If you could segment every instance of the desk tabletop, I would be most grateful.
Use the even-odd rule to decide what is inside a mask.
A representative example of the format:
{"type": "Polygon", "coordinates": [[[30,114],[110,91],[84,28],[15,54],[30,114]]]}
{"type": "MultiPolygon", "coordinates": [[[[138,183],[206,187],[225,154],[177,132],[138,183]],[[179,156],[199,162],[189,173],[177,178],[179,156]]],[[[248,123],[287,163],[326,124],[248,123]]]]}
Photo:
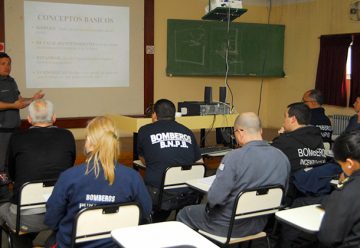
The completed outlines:
{"type": "Polygon", "coordinates": [[[311,233],[315,233],[319,231],[322,219],[324,215],[325,211],[319,207],[320,205],[316,204],[302,207],[295,208],[279,211],[275,213],[276,218],[294,227],[306,232],[311,233]]]}
{"type": "Polygon", "coordinates": [[[137,168],[146,169],[146,165],[142,163],[143,162],[139,159],[140,160],[134,160],[133,162],[133,166],[135,166],[137,168]]]}
{"type": "Polygon", "coordinates": [[[112,238],[121,246],[127,248],[134,248],[145,247],[149,248],[168,247],[184,246],[202,248],[216,248],[217,246],[201,235],[181,222],[173,221],[167,221],[169,222],[164,222],[117,229],[112,231],[111,234],[112,238]]]}
{"type": "Polygon", "coordinates": [[[190,186],[192,188],[201,192],[206,193],[208,192],[212,184],[215,179],[216,175],[213,175],[213,176],[196,179],[191,180],[187,181],[186,180],[186,184],[190,186]]]}

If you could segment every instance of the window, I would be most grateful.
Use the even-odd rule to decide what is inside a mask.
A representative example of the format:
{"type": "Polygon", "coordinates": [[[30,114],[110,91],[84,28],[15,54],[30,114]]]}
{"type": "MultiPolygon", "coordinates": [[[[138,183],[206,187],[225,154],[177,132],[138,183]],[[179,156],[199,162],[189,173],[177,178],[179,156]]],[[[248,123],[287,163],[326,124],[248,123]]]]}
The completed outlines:
{"type": "Polygon", "coordinates": [[[360,68],[360,34],[344,34],[342,35],[324,35],[320,37],[320,52],[319,56],[316,80],[316,89],[322,91],[324,98],[324,103],[327,104],[341,106],[348,106],[348,104],[353,102],[356,97],[360,95],[360,74],[359,69],[355,70],[354,68],[360,68]]]}

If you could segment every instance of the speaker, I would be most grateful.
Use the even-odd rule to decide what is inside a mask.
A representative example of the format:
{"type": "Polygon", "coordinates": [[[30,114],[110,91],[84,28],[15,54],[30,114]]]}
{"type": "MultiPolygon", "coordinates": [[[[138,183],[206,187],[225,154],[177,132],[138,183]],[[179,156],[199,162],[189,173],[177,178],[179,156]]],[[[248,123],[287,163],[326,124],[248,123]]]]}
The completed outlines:
{"type": "Polygon", "coordinates": [[[226,87],[219,87],[219,102],[225,103],[226,99],[226,87]]]}
{"type": "Polygon", "coordinates": [[[209,104],[212,103],[212,87],[205,86],[207,87],[205,87],[204,96],[204,100],[205,104],[209,104]]]}

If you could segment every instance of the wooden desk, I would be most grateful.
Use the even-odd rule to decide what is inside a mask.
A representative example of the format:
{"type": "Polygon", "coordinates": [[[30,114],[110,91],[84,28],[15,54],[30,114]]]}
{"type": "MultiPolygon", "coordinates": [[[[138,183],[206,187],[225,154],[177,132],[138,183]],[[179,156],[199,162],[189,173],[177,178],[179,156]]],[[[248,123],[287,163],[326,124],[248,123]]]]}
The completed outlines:
{"type": "MultiPolygon", "coordinates": [[[[177,117],[176,120],[178,123],[182,124],[192,130],[205,129],[214,128],[229,127],[233,127],[235,121],[238,115],[239,114],[228,114],[224,115],[218,115],[196,116],[189,116],[177,117]]],[[[151,118],[139,117],[133,117],[121,115],[112,115],[108,116],[115,122],[115,124],[120,130],[133,133],[133,159],[136,160],[138,159],[137,148],[137,134],[139,129],[143,126],[152,122],[151,118]]]]}
{"type": "Polygon", "coordinates": [[[129,248],[134,248],[145,247],[149,248],[168,247],[197,247],[216,248],[217,246],[201,235],[181,222],[171,221],[164,222],[117,229],[112,231],[111,235],[114,241],[122,247],[129,248]]]}
{"type": "Polygon", "coordinates": [[[306,232],[311,233],[315,233],[319,231],[320,225],[325,212],[324,210],[318,207],[320,205],[316,204],[302,207],[294,208],[276,212],[275,214],[276,218],[294,227],[306,232]]]}

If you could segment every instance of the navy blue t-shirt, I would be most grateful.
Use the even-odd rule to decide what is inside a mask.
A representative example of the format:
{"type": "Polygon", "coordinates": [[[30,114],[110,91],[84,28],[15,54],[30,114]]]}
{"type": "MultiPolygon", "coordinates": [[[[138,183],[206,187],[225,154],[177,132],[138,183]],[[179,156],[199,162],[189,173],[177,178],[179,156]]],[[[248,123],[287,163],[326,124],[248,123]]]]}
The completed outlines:
{"type": "MultiPolygon", "coordinates": [[[[48,201],[46,206],[47,210],[44,223],[57,233],[56,235],[57,247],[61,248],[70,247],[74,219],[76,215],[81,209],[97,205],[132,202],[136,202],[140,205],[143,218],[148,218],[151,212],[152,204],[150,196],[139,173],[132,169],[119,164],[115,164],[115,178],[113,184],[109,186],[109,182],[105,178],[101,165],[98,178],[96,177],[93,170],[88,174],[86,174],[86,164],[82,164],[71,168],[63,172],[60,176],[48,201]]],[[[112,239],[102,239],[84,243],[78,247],[112,247],[112,239]]]]}
{"type": "Polygon", "coordinates": [[[146,165],[146,170],[144,179],[146,184],[155,187],[160,188],[162,176],[166,168],[172,165],[189,165],[201,159],[201,154],[193,133],[186,127],[172,120],[159,120],[155,122],[141,127],[138,133],[137,147],[139,156],[144,157],[146,165]]]}

